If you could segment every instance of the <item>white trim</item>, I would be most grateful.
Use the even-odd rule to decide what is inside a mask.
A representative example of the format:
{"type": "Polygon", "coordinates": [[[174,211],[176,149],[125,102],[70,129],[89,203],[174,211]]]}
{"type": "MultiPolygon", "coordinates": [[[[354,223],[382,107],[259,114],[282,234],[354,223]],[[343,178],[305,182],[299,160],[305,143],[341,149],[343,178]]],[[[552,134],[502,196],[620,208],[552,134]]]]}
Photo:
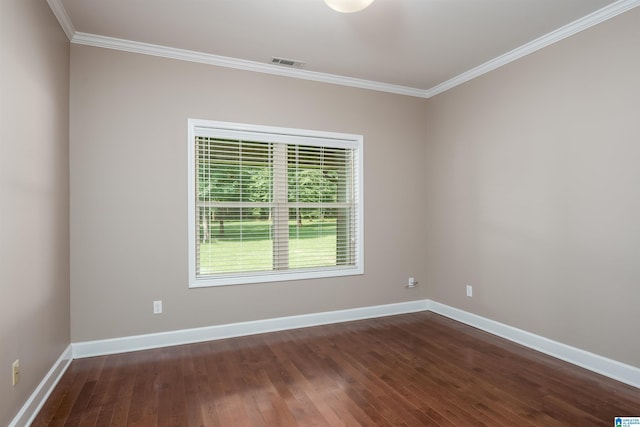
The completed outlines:
{"type": "Polygon", "coordinates": [[[407,302],[309,314],[228,324],[126,337],[75,343],[73,345],[73,358],[82,358],[186,344],[286,330],[330,324],[365,319],[424,311],[427,310],[427,300],[416,300],[407,302]]]}
{"type": "Polygon", "coordinates": [[[435,86],[425,91],[424,97],[429,98],[446,91],[532,53],[571,36],[577,33],[592,27],[640,5],[640,0],[620,0],[568,24],[489,61],[435,86]]]}
{"type": "Polygon", "coordinates": [[[635,387],[640,388],[640,368],[629,365],[592,353],[501,323],[452,307],[429,300],[429,310],[433,312],[474,327],[562,360],[635,387]]]}
{"type": "Polygon", "coordinates": [[[630,10],[640,5],[640,0],[620,0],[504,54],[448,80],[428,89],[421,89],[311,71],[291,68],[199,52],[80,32],[75,30],[60,0],[47,0],[53,12],[72,43],[118,50],[161,57],[276,75],[390,93],[423,98],[429,98],[455,87],[507,64],[630,10]]]}
{"type": "Polygon", "coordinates": [[[69,366],[72,360],[72,345],[69,345],[64,351],[45,376],[18,413],[10,423],[8,427],[29,426],[33,421],[59,381],[69,366]]]}
{"type": "Polygon", "coordinates": [[[337,75],[292,68],[288,68],[268,63],[263,63],[200,52],[104,36],[77,32],[70,41],[75,44],[92,46],[148,55],[237,69],[313,81],[404,95],[418,97],[424,97],[425,91],[414,88],[337,75]]]}
{"type": "Polygon", "coordinates": [[[142,335],[111,339],[74,343],[67,347],[11,422],[8,427],[27,426],[31,424],[73,359],[171,346],[307,327],[424,311],[430,311],[517,343],[621,382],[640,388],[640,368],[632,366],[539,336],[471,313],[430,300],[416,300],[407,302],[285,317],[142,335]]]}
{"type": "Polygon", "coordinates": [[[271,142],[290,143],[303,143],[307,145],[327,146],[337,148],[353,148],[362,145],[362,135],[346,133],[323,131],[295,128],[290,128],[232,122],[216,121],[204,119],[196,119],[188,118],[188,124],[194,135],[230,138],[249,138],[267,139],[271,142]]]}
{"type": "Polygon", "coordinates": [[[76,32],[72,22],[60,0],[47,0],[47,2],[69,40],[72,40],[76,32]]]}
{"type": "Polygon", "coordinates": [[[111,339],[74,343],[67,347],[11,422],[8,427],[27,426],[31,424],[46,401],[73,359],[156,348],[300,328],[424,311],[430,311],[517,343],[632,386],[640,388],[640,368],[628,365],[521,330],[471,313],[430,300],[417,300],[407,302],[285,317],[142,335],[111,339]]]}
{"type": "MultiPolygon", "coordinates": [[[[249,284],[347,276],[364,274],[364,202],[363,139],[362,135],[321,131],[216,121],[188,118],[188,171],[187,175],[188,195],[188,242],[189,288],[249,284]],[[353,265],[320,267],[311,269],[300,269],[246,272],[241,272],[230,274],[219,274],[207,277],[198,277],[196,270],[197,259],[196,248],[196,169],[196,154],[195,139],[197,135],[236,140],[262,141],[283,144],[299,144],[323,147],[333,147],[346,148],[354,151],[357,175],[353,184],[356,228],[355,232],[355,260],[353,265]]],[[[352,202],[348,201],[345,205],[351,206],[352,202]]],[[[288,202],[287,207],[294,207],[288,202]]],[[[240,206],[247,206],[243,202],[240,206]]]]}

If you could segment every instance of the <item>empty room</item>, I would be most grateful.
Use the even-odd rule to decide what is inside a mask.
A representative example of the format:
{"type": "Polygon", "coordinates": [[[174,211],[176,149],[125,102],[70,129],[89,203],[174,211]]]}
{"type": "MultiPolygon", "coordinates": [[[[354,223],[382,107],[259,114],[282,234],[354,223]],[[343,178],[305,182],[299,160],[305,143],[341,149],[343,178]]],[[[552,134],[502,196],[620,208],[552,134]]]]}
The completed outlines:
{"type": "Polygon", "coordinates": [[[516,426],[640,426],[640,0],[4,0],[0,9],[0,290],[0,425],[11,426],[516,426]]]}

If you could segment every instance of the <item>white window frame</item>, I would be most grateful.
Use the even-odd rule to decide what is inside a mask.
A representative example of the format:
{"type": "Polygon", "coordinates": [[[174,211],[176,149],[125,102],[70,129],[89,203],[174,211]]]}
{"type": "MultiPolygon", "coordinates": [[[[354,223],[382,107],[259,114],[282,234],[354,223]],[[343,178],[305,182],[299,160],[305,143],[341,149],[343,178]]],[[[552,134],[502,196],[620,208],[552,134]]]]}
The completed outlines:
{"type": "Polygon", "coordinates": [[[364,274],[364,239],[363,184],[364,173],[363,166],[363,135],[299,129],[194,119],[188,119],[188,236],[189,288],[244,284],[358,275],[364,274]],[[354,265],[325,267],[308,271],[286,271],[250,272],[235,274],[223,274],[216,277],[198,277],[196,273],[197,251],[196,222],[196,165],[195,140],[197,136],[209,136],[236,139],[263,140],[270,142],[348,148],[356,150],[355,163],[357,174],[354,185],[355,197],[355,238],[354,265]]]}

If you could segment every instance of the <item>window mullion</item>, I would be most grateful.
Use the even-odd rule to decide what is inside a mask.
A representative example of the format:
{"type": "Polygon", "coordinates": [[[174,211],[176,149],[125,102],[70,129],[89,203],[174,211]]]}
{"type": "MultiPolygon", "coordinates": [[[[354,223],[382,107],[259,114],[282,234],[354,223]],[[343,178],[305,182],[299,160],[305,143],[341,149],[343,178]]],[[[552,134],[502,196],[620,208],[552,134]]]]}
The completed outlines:
{"type": "Polygon", "coordinates": [[[274,230],[273,245],[273,266],[274,270],[286,270],[289,266],[289,215],[287,203],[288,199],[287,184],[287,144],[275,143],[273,151],[273,194],[275,210],[273,217],[273,226],[274,230]]]}

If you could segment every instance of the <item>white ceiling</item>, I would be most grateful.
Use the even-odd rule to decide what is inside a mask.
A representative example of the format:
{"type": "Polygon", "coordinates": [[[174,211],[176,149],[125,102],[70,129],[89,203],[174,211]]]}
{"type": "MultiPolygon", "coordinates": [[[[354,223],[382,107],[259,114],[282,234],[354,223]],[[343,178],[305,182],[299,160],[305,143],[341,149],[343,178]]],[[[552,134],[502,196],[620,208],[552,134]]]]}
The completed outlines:
{"type": "Polygon", "coordinates": [[[193,58],[196,52],[204,54],[201,61],[273,73],[333,82],[421,96],[428,96],[473,77],[638,5],[640,0],[452,0],[375,0],[370,7],[359,13],[343,14],[329,9],[321,0],[47,0],[73,42],[163,55],[160,46],[171,48],[174,57],[181,56],[176,49],[191,51],[187,56],[193,58]],[[300,69],[286,69],[270,63],[273,56],[303,61],[305,65],[300,69]],[[146,43],[159,46],[133,45],[129,41],[146,43]]]}

